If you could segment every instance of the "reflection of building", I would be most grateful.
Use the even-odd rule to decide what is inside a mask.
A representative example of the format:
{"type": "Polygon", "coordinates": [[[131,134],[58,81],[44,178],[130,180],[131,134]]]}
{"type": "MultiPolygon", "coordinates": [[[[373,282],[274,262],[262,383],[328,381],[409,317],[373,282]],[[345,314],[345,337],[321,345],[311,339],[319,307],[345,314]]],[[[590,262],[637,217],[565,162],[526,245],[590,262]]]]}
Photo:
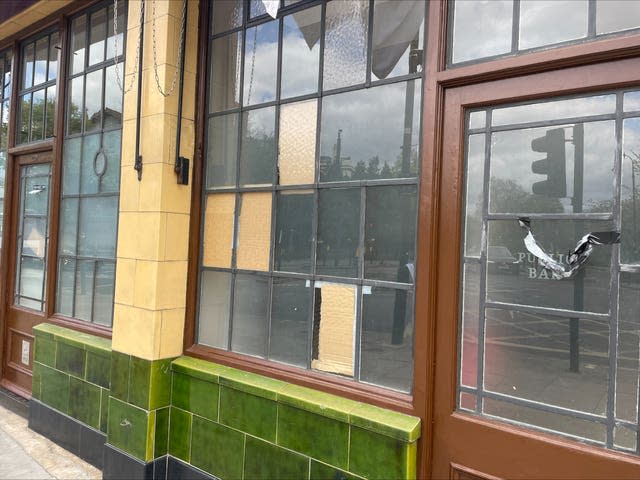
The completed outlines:
{"type": "Polygon", "coordinates": [[[0,118],[0,151],[8,169],[0,177],[0,211],[4,214],[0,262],[2,386],[30,399],[31,426],[103,468],[105,478],[318,479],[640,478],[638,406],[638,253],[626,242],[594,251],[583,284],[550,280],[524,248],[518,216],[532,215],[538,240],[558,259],[584,230],[629,229],[635,212],[636,173],[624,158],[637,144],[640,24],[634,2],[293,1],[273,2],[188,0],[183,73],[178,64],[182,1],[144,2],[147,7],[141,66],[136,67],[139,3],[119,0],[116,36],[113,0],[17,0],[0,12],[0,118]],[[533,194],[531,163],[546,157],[530,145],[548,129],[564,128],[567,153],[575,149],[569,134],[575,123],[585,123],[585,159],[595,167],[584,171],[610,188],[577,217],[568,199],[533,194]],[[50,167],[49,210],[37,217],[50,228],[44,240],[25,231],[24,248],[38,247],[38,269],[18,259],[21,171],[50,167]],[[116,96],[104,99],[115,58],[125,73],[121,111],[116,96]],[[120,167],[103,171],[97,142],[120,167]],[[15,304],[21,279],[32,303],[15,304]],[[579,352],[579,371],[570,370],[570,351],[579,352]],[[87,85],[101,78],[100,99],[87,85]],[[280,36],[296,40],[293,50],[280,36]],[[278,7],[275,21],[266,10],[278,7]]]}

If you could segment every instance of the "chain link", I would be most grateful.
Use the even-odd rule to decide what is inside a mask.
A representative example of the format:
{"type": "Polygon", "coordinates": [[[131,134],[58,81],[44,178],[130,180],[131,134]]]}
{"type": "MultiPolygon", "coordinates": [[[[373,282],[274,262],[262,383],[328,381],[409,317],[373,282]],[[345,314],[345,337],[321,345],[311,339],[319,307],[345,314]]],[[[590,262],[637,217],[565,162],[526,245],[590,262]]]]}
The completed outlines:
{"type": "Polygon", "coordinates": [[[113,20],[114,32],[114,62],[116,78],[117,83],[121,91],[125,94],[129,92],[133,88],[135,79],[138,73],[139,60],[140,56],[140,41],[142,33],[144,9],[143,8],[143,0],[140,0],[139,29],[135,61],[134,66],[134,70],[131,77],[129,86],[125,89],[123,85],[123,80],[120,73],[118,58],[118,0],[114,0],[114,16],[113,20]]]}
{"type": "Polygon", "coordinates": [[[186,21],[187,0],[183,0],[182,18],[181,22],[180,37],[180,41],[178,55],[176,61],[176,67],[170,88],[166,93],[163,89],[160,83],[158,72],[157,55],[156,32],[156,0],[152,0],[152,33],[153,55],[153,62],[155,81],[159,92],[165,97],[171,96],[176,86],[178,72],[181,59],[182,59],[184,46],[184,33],[186,26],[186,21]]]}

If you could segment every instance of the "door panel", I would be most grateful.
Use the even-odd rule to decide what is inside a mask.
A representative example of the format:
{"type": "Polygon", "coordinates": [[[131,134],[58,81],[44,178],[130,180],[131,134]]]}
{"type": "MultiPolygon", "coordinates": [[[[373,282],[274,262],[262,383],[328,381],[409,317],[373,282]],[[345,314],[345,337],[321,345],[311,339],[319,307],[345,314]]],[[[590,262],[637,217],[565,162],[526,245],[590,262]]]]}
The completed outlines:
{"type": "Polygon", "coordinates": [[[639,91],[638,60],[628,60],[446,90],[439,225],[433,454],[432,478],[639,478],[637,373],[639,280],[626,277],[640,274],[640,267],[635,259],[636,237],[627,234],[620,245],[599,245],[577,275],[559,281],[528,251],[523,241],[527,232],[518,225],[519,216],[530,217],[534,239],[557,260],[566,265],[566,254],[587,232],[632,229],[634,191],[633,168],[625,175],[625,147],[636,134],[633,121],[640,113],[625,109],[623,100],[630,91],[639,91]]]}
{"type": "Polygon", "coordinates": [[[28,396],[31,390],[31,373],[33,358],[33,342],[32,327],[44,320],[46,308],[46,270],[48,255],[50,217],[49,208],[51,193],[50,183],[52,154],[48,151],[14,158],[16,165],[13,182],[14,188],[14,196],[12,218],[9,271],[7,286],[9,292],[4,340],[5,344],[2,385],[28,396]]]}

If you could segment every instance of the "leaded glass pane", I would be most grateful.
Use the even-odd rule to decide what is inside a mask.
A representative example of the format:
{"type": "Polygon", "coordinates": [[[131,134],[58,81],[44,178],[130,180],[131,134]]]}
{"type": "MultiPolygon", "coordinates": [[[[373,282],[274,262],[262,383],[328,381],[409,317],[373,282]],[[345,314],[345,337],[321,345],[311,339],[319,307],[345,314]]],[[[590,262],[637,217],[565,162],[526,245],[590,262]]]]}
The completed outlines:
{"type": "Polygon", "coordinates": [[[304,280],[278,278],[274,278],[272,292],[270,338],[269,359],[306,368],[308,360],[308,343],[310,324],[309,320],[312,291],[308,282],[304,280]]]}
{"type": "Polygon", "coordinates": [[[314,196],[312,191],[284,191],[277,194],[276,226],[274,252],[274,270],[305,273],[309,273],[311,269],[311,260],[314,196]]]}
{"type": "Polygon", "coordinates": [[[278,21],[272,21],[267,23],[261,24],[246,31],[244,55],[244,65],[245,71],[243,87],[243,105],[255,105],[275,100],[276,94],[278,46],[278,21]]]}
{"type": "Polygon", "coordinates": [[[206,188],[227,187],[232,187],[236,185],[236,174],[238,143],[238,122],[239,114],[236,113],[227,115],[213,117],[209,119],[207,147],[206,188]]]}
{"type": "MultiPolygon", "coordinates": [[[[211,42],[211,65],[209,79],[210,86],[209,105],[209,111],[214,112],[227,110],[233,108],[238,107],[240,102],[241,56],[243,51],[242,44],[242,33],[238,32],[222,37],[216,39],[211,42]]],[[[250,80],[247,84],[251,84],[250,80]]]]}
{"type": "Polygon", "coordinates": [[[281,96],[287,98],[316,92],[318,87],[320,39],[321,6],[317,6],[283,17],[282,65],[281,96]]]}
{"type": "Polygon", "coordinates": [[[230,299],[231,291],[232,274],[227,272],[207,271],[203,271],[201,277],[201,294],[199,298],[200,305],[198,327],[198,343],[210,346],[224,349],[228,349],[229,329],[230,299]]]}
{"type": "Polygon", "coordinates": [[[118,199],[116,195],[112,197],[85,197],[80,200],[79,228],[78,239],[78,255],[107,258],[115,258],[116,234],[115,226],[118,218],[118,199]]]}
{"type": "Polygon", "coordinates": [[[268,314],[269,277],[256,276],[247,274],[238,274],[235,277],[234,302],[231,345],[233,351],[262,357],[266,357],[266,341],[268,314]]]}
{"type": "Polygon", "coordinates": [[[239,182],[241,186],[247,186],[268,185],[273,183],[276,158],[275,119],[276,107],[269,107],[261,109],[251,110],[242,114],[242,133],[240,163],[240,175],[239,182]]]}

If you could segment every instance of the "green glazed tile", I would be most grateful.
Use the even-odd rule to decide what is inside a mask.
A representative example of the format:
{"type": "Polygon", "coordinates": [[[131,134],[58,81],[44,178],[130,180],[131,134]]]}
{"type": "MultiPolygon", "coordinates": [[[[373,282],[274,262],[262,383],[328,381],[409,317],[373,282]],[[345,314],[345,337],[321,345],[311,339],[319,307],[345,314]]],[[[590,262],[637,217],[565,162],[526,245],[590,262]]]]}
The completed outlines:
{"type": "Polygon", "coordinates": [[[171,366],[173,372],[181,373],[207,381],[211,382],[218,383],[220,374],[226,374],[231,368],[208,361],[191,357],[181,356],[172,361],[171,366]]]}
{"type": "Polygon", "coordinates": [[[245,453],[244,480],[271,480],[275,479],[284,480],[304,480],[309,478],[309,458],[253,437],[247,436],[245,453]]]}
{"type": "Polygon", "coordinates": [[[151,367],[151,361],[133,356],[130,356],[130,374],[128,392],[129,390],[128,399],[129,403],[133,404],[142,408],[149,410],[150,377],[151,367]]]}
{"type": "Polygon", "coordinates": [[[167,454],[168,440],[169,412],[169,407],[165,407],[155,411],[155,429],[154,452],[154,458],[158,458],[167,454]]]}
{"type": "Polygon", "coordinates": [[[158,409],[164,407],[169,406],[171,399],[171,381],[172,377],[171,366],[171,359],[154,360],[151,364],[150,377],[149,408],[152,409],[158,409]]]}
{"type": "Polygon", "coordinates": [[[348,468],[349,424],[282,404],[281,404],[278,407],[278,431],[277,444],[338,467],[343,468],[348,468]]]}
{"type": "Polygon", "coordinates": [[[148,411],[123,402],[111,396],[109,404],[109,413],[107,439],[108,443],[126,452],[144,462],[151,460],[152,454],[152,444],[151,435],[155,429],[151,425],[154,419],[148,411]]]}
{"type": "Polygon", "coordinates": [[[173,377],[172,400],[172,405],[207,418],[214,421],[218,419],[218,408],[219,386],[220,385],[178,373],[174,373],[173,377]]]}
{"type": "Polygon", "coordinates": [[[420,428],[421,424],[419,418],[397,412],[366,404],[361,404],[351,412],[350,420],[352,424],[363,428],[407,442],[411,442],[417,440],[420,436],[420,428]]]}
{"type": "Polygon", "coordinates": [[[80,378],[84,378],[85,368],[85,353],[84,349],[73,346],[60,342],[58,342],[56,352],[56,369],[70,374],[80,378]]]}
{"type": "Polygon", "coordinates": [[[242,479],[244,453],[245,435],[237,431],[194,415],[192,429],[191,464],[222,479],[242,479]]]}
{"type": "Polygon", "coordinates": [[[41,396],[41,373],[42,365],[34,361],[32,372],[32,398],[37,399],[35,400],[40,400],[41,396]]]}
{"type": "Polygon", "coordinates": [[[243,392],[275,401],[279,392],[289,386],[287,383],[260,375],[235,369],[228,368],[226,372],[221,372],[219,378],[220,384],[243,392]]]}
{"type": "Polygon", "coordinates": [[[113,351],[111,357],[111,369],[110,392],[111,396],[123,401],[128,401],[128,396],[130,369],[130,355],[124,354],[119,352],[113,351]]]}
{"type": "Polygon", "coordinates": [[[191,436],[191,430],[192,416],[189,412],[178,409],[172,406],[170,410],[169,437],[169,445],[168,449],[170,454],[175,457],[183,460],[188,463],[190,462],[191,436]]]}
{"type": "Polygon", "coordinates": [[[44,403],[66,414],[68,413],[69,399],[69,382],[70,376],[67,374],[43,365],[41,367],[41,385],[40,400],[44,403]]]}
{"type": "Polygon", "coordinates": [[[36,336],[35,341],[35,345],[34,360],[48,366],[55,368],[56,363],[56,342],[52,340],[48,339],[44,337],[40,337],[36,336]]]}
{"type": "Polygon", "coordinates": [[[289,385],[278,394],[278,401],[299,408],[340,421],[348,422],[350,413],[352,411],[360,405],[360,403],[334,395],[295,385],[289,385]]]}
{"type": "Polygon", "coordinates": [[[100,429],[100,408],[101,396],[100,387],[94,385],[74,377],[70,377],[69,415],[74,418],[96,429],[100,429]]]}
{"type": "Polygon", "coordinates": [[[100,431],[106,434],[107,433],[108,425],[109,400],[110,395],[109,394],[109,390],[102,388],[101,391],[100,421],[100,431]]]}
{"type": "Polygon", "coordinates": [[[364,480],[364,478],[350,473],[311,459],[310,480],[364,480]]]}
{"type": "Polygon", "coordinates": [[[406,443],[390,437],[352,426],[351,431],[351,442],[349,460],[349,471],[373,480],[404,479],[414,479],[416,475],[416,442],[406,443]]]}
{"type": "Polygon", "coordinates": [[[276,402],[257,396],[222,386],[220,388],[220,410],[219,415],[220,423],[227,425],[242,431],[269,441],[275,441],[276,433],[277,407],[276,402]]]}
{"type": "Polygon", "coordinates": [[[36,337],[41,338],[47,338],[53,340],[58,327],[56,325],[45,323],[41,323],[33,327],[33,333],[36,337]]]}
{"type": "Polygon", "coordinates": [[[109,388],[110,382],[111,360],[111,354],[98,353],[94,351],[87,350],[86,380],[90,382],[105,388],[109,388]]]}

